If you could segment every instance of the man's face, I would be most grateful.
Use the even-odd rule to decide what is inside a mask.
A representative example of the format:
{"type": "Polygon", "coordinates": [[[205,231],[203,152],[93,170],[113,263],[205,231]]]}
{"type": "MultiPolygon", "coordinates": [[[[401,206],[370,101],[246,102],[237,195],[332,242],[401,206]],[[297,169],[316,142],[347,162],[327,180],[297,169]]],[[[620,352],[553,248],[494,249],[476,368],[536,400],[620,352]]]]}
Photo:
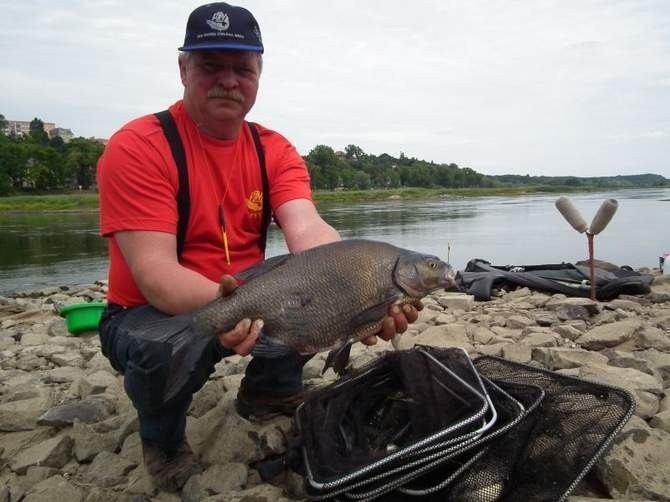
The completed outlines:
{"type": "Polygon", "coordinates": [[[203,51],[192,53],[185,58],[180,58],[179,63],[182,83],[185,87],[184,101],[194,120],[208,131],[241,123],[255,102],[260,76],[260,59],[257,53],[245,52],[203,51]]]}

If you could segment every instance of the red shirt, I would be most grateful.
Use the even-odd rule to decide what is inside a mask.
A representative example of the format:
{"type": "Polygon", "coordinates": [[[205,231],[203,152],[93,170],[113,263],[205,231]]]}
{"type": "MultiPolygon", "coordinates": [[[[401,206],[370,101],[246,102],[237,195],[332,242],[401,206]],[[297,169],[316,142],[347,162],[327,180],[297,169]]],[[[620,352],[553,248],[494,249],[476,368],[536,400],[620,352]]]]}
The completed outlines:
{"type": "MultiPolygon", "coordinates": [[[[246,123],[235,140],[217,140],[200,132],[180,101],[170,107],[185,149],[190,191],[190,215],[181,264],[217,282],[223,274],[233,274],[264,259],[259,244],[263,198],[260,168],[252,136],[246,123]],[[226,263],[218,211],[221,204],[224,210],[231,265],[226,263]]],[[[168,232],[176,235],[178,212],[176,199],[178,188],[178,172],[168,143],[155,115],[148,115],[130,122],[113,135],[98,163],[97,175],[100,197],[101,234],[109,238],[109,280],[108,301],[126,306],[134,306],[148,303],[136,284],[113,236],[116,231],[139,230],[168,232]]],[[[273,210],[290,200],[301,198],[311,199],[308,173],[304,162],[294,147],[283,136],[258,125],[261,142],[264,148],[270,189],[270,203],[273,210]]]]}

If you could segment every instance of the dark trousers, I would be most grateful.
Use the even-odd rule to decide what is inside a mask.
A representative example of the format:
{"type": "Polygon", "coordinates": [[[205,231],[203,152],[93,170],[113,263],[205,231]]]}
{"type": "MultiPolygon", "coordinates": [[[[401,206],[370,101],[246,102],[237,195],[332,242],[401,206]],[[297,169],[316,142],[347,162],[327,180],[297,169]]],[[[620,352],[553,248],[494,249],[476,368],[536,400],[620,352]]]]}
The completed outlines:
{"type": "MultiPolygon", "coordinates": [[[[219,345],[217,338],[199,336],[192,332],[186,318],[182,316],[169,316],[148,305],[129,309],[110,304],[103,314],[99,327],[102,351],[116,370],[124,374],[124,387],[138,413],[141,439],[166,449],[176,449],[184,438],[187,411],[191,403],[193,395],[203,386],[214,369],[214,365],[224,357],[235,354],[219,345]]],[[[308,358],[296,354],[285,357],[269,359],[253,358],[247,367],[242,384],[246,392],[282,396],[292,395],[302,390],[302,369],[308,358]]]]}

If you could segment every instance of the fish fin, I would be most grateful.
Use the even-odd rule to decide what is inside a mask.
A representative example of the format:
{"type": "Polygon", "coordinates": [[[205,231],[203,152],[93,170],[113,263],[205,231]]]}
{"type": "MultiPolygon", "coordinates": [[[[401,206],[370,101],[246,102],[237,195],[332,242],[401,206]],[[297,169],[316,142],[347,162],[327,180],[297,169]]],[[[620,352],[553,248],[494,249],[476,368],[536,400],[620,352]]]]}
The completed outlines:
{"type": "Polygon", "coordinates": [[[268,336],[264,333],[262,333],[256,343],[251,353],[251,356],[265,358],[276,358],[285,356],[294,353],[289,347],[279,340],[268,336]]]}
{"type": "Polygon", "coordinates": [[[284,264],[289,257],[293,256],[290,254],[285,254],[270,258],[258,264],[248,268],[234,275],[237,280],[241,282],[248,282],[284,264]]]}
{"type": "Polygon", "coordinates": [[[332,366],[336,373],[341,376],[344,372],[349,361],[351,348],[354,343],[351,341],[347,341],[336,349],[331,350],[328,354],[322,374],[325,373],[328,368],[332,366]]]}
{"type": "Polygon", "coordinates": [[[389,306],[393,304],[398,299],[398,295],[394,292],[388,294],[384,300],[366,309],[351,318],[350,325],[351,330],[355,332],[359,330],[361,327],[381,322],[383,318],[387,315],[389,306]]]}
{"type": "Polygon", "coordinates": [[[155,342],[168,343],[175,347],[179,347],[185,343],[197,333],[192,323],[192,315],[185,314],[158,319],[139,325],[139,327],[132,330],[133,336],[138,338],[155,342]]]}

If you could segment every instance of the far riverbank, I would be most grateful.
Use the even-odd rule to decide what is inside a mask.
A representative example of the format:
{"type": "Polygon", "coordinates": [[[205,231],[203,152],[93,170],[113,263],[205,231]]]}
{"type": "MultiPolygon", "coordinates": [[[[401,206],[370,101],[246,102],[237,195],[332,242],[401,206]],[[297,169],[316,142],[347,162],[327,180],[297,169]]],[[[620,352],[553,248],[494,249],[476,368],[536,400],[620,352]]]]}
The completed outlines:
{"type": "MultiPolygon", "coordinates": [[[[517,186],[513,187],[483,188],[474,187],[470,188],[441,189],[421,188],[416,187],[381,190],[334,190],[330,191],[318,190],[313,193],[315,202],[323,203],[371,202],[389,200],[411,200],[498,196],[518,196],[543,193],[552,193],[595,192],[604,189],[593,187],[588,188],[571,186],[517,186]]],[[[17,211],[94,211],[98,209],[98,193],[93,191],[78,191],[66,193],[29,195],[21,195],[0,197],[0,212],[17,211]]]]}

